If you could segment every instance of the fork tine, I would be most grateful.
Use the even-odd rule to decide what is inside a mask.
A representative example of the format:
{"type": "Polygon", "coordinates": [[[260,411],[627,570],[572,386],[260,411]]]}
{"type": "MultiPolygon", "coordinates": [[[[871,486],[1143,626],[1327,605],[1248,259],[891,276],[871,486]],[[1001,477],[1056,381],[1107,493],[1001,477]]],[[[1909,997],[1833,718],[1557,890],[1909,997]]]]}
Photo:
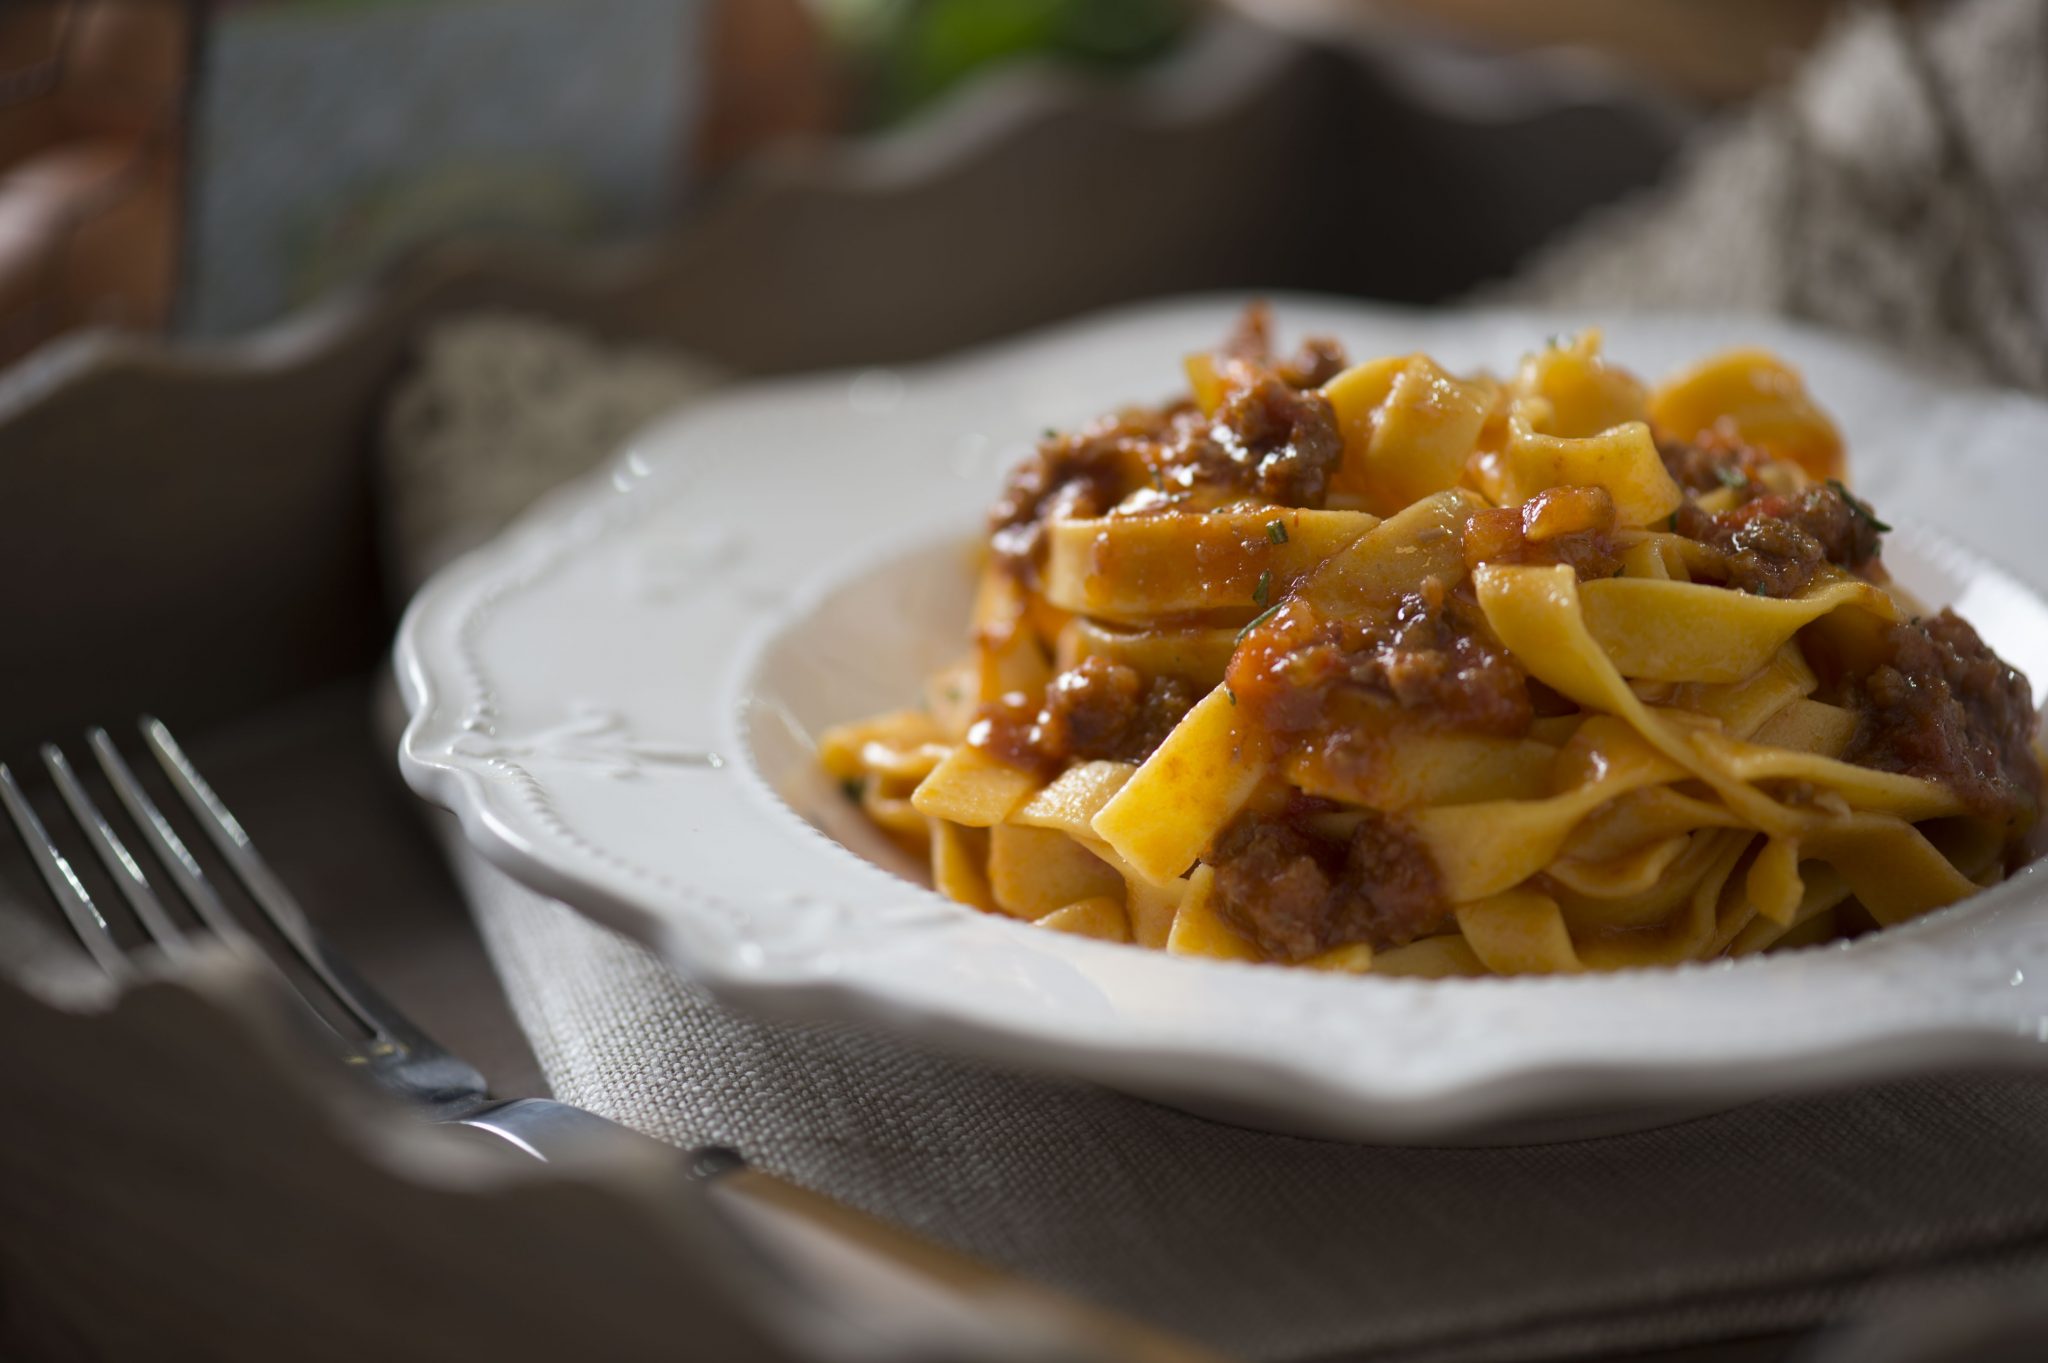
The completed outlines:
{"type": "Polygon", "coordinates": [[[110,976],[120,980],[130,973],[130,964],[95,903],[25,798],[11,770],[0,763],[0,801],[49,888],[89,955],[110,976]]]}
{"type": "Polygon", "coordinates": [[[216,934],[239,947],[248,943],[245,934],[171,824],[160,811],[104,729],[96,727],[88,731],[88,742],[117,798],[200,919],[216,934]]]}
{"type": "Polygon", "coordinates": [[[383,1016],[386,1006],[357,981],[323,948],[298,903],[255,849],[245,830],[203,779],[161,721],[145,716],[138,722],[141,732],[172,784],[256,904],[306,966],[361,1025],[379,1039],[392,1040],[411,1031],[400,1018],[383,1016]]]}
{"type": "Polygon", "coordinates": [[[86,831],[101,862],[149,936],[173,956],[189,956],[190,946],[183,932],[168,915],[142,871],[78,779],[60,748],[48,743],[41,750],[41,760],[77,823],[86,831]]]}
{"type": "Polygon", "coordinates": [[[291,977],[254,942],[231,913],[175,829],[154,802],[106,731],[96,726],[88,731],[88,741],[116,797],[201,921],[229,946],[270,968],[304,1003],[309,1014],[347,1046],[353,1041],[332,1022],[313,999],[309,986],[291,977]]]}

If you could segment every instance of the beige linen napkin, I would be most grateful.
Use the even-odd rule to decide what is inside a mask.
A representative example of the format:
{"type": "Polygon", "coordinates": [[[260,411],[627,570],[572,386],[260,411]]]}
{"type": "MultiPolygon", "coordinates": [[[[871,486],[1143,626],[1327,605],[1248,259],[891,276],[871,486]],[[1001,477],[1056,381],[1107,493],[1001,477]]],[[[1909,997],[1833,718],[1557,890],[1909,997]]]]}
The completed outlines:
{"type": "Polygon", "coordinates": [[[994,1262],[1168,1326],[1231,1353],[1254,1359],[1360,1358],[1455,1363],[1596,1355],[1805,1326],[1854,1308],[1882,1275],[2048,1268],[2048,1080],[1954,1078],[1765,1104],[1638,1135],[1526,1148],[1477,1150],[1352,1147],[1237,1130],[1079,1083],[997,1072],[850,1029],[759,1024],[708,1002],[643,950],[514,883],[473,854],[459,851],[456,864],[509,995],[557,1095],[676,1143],[731,1143],[762,1165],[994,1262]]]}
{"type": "MultiPolygon", "coordinates": [[[[1776,1102],[1639,1135],[1522,1150],[1356,1149],[1230,1129],[1087,1086],[995,1071],[852,1030],[762,1025],[713,1005],[640,949],[519,886],[458,845],[452,856],[516,1011],[557,1094],[677,1143],[731,1142],[763,1165],[1002,1264],[1254,1358],[1521,1359],[1616,1352],[1807,1326],[1856,1305],[1884,1278],[1966,1278],[1994,1293],[2048,1260],[2048,1080],[1952,1077],[1776,1102]]],[[[2038,387],[2048,373],[2033,279],[2048,254],[2048,6],[1981,2],[1956,9],[1927,43],[1884,15],[1848,25],[1785,95],[1742,117],[1699,151],[1676,189],[1616,212],[1556,249],[1507,292],[1524,301],[1737,306],[1802,315],[1861,331],[1964,374],[2038,387]]],[[[472,540],[528,495],[601,457],[627,428],[706,381],[678,357],[610,354],[538,323],[480,317],[439,338],[395,409],[387,443],[401,561],[414,577],[456,540],[472,540]],[[546,397],[507,375],[543,354],[546,397]],[[500,457],[506,431],[520,431],[520,462],[500,457]],[[461,492],[480,479],[491,504],[461,492]]]]}

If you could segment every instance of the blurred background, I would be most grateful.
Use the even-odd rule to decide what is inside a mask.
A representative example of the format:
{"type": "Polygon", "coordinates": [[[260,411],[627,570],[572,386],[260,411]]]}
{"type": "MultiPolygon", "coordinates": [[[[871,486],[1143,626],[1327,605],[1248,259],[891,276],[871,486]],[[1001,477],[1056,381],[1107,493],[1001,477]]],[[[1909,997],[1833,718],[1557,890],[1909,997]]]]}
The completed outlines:
{"type": "Polygon", "coordinates": [[[397,609],[438,562],[486,537],[537,493],[602,459],[650,418],[735,377],[918,360],[1126,302],[1183,293],[1310,291],[1417,305],[1468,300],[1573,309],[1731,309],[1814,321],[1964,379],[2048,392],[2048,3],[2033,0],[777,0],[7,0],[0,4],[0,431],[1,581],[72,581],[70,599],[14,593],[0,663],[21,696],[0,729],[104,718],[125,684],[74,624],[89,607],[108,635],[167,655],[155,703],[212,721],[381,665],[397,609]],[[152,589],[80,565],[80,546],[113,537],[152,589]],[[253,631],[267,651],[224,673],[206,655],[235,656],[253,631]],[[183,534],[174,544],[156,496],[176,498],[183,534]],[[101,489],[132,489],[111,524],[101,489]]]}
{"type": "MultiPolygon", "coordinates": [[[[1473,299],[1583,313],[1632,307],[1731,309],[1799,318],[1967,381],[2048,391],[2048,0],[0,0],[0,623],[0,756],[147,708],[222,746],[194,748],[226,792],[265,791],[260,841],[300,864],[344,950],[514,1094],[547,1087],[463,906],[392,767],[391,633],[402,605],[439,563],[494,534],[536,494],[609,456],[646,421],[735,377],[916,360],[1120,303],[1192,291],[1306,290],[1419,305],[1473,299]]],[[[1863,1301],[1857,1281],[1930,1261],[1952,1242],[1894,1226],[1889,1182],[1843,1176],[1828,1136],[1813,1155],[1856,1218],[1740,1261],[1743,1283],[1789,1263],[1849,1284],[1839,1292],[1670,1302],[1657,1252],[1614,1302],[1666,1316],[1648,1337],[1678,1345],[1769,1330],[1804,1331],[1863,1301]]],[[[188,1224],[149,1238],[75,1212],[34,1168],[11,1185],[35,1215],[0,1216],[0,1261],[72,1275],[78,1302],[105,1291],[97,1255],[49,1256],[59,1234],[184,1247],[188,1224]]],[[[1928,1164],[1980,1191],[2000,1161],[2039,1167],[2017,1136],[1987,1120],[1983,1139],[1928,1164]]],[[[1964,1353],[1884,1320],[1826,1358],[1948,1360],[1964,1353]]],[[[2012,1275],[2007,1303],[2031,1311],[2016,1358],[2038,1358],[2039,1280],[2012,1275]]],[[[2039,1263],[2039,1211],[2022,1200],[2001,1223],[2039,1263]]],[[[478,903],[485,930],[543,956],[510,912],[478,903]]],[[[1806,1341],[1788,1335],[1720,1361],[1790,1358],[1806,1341]]],[[[1644,1216],[1646,1243],[1682,1246],[1692,1230],[1644,1216]]],[[[324,1278],[299,1284],[320,1310],[348,1295],[324,1278]]],[[[1974,1297],[1953,1315],[1977,1329],[1997,1317],[1974,1297]]],[[[1937,1091],[1929,1101],[1966,1123],[1979,1110],[1937,1091]]],[[[1729,1196],[1775,1196],[1741,1168],[1729,1196]]],[[[510,1005],[548,1017],[514,977],[510,1005]]],[[[152,1337],[124,1357],[176,1354],[152,1337]]],[[[610,1050],[568,1047],[601,1069],[610,1050]]],[[[619,1072],[645,1080],[637,1047],[619,1072]]]]}
{"type": "MultiPolygon", "coordinates": [[[[1295,59],[1272,81],[1273,44],[1346,54],[1355,87],[1305,116],[1358,134],[1338,141],[1295,122],[1249,154],[1219,149],[1216,178],[1199,201],[1167,167],[1152,234],[1207,216],[1261,221],[1194,269],[1162,270],[1129,288],[1293,283],[1429,300],[1503,273],[1581,212],[1654,177],[1689,125],[1782,79],[1840,8],[1830,0],[1195,0],[56,0],[11,0],[0,8],[0,361],[90,325],[199,338],[240,336],[447,240],[643,241],[674,230],[772,164],[808,160],[816,174],[882,172],[862,159],[972,137],[1018,84],[1058,85],[1071,101],[1112,101],[1133,88],[1199,103],[1227,82],[1267,79],[1258,102],[1287,101],[1286,84],[1327,79],[1295,59]],[[1399,267],[1354,259],[1374,244],[1400,247],[1399,267]],[[1431,164],[1401,131],[1434,124],[1431,164]],[[1493,140],[1454,135],[1475,122],[1495,124],[1493,140]],[[1549,119],[1548,137],[1515,134],[1549,119]]],[[[1003,167],[1058,209],[1071,238],[1040,237],[1063,253],[1085,245],[1101,165],[1077,162],[1066,175],[1054,147],[1003,167]]],[[[960,240],[957,249],[1003,255],[1012,243],[960,240]]],[[[868,243],[840,241],[848,259],[868,243]]]]}

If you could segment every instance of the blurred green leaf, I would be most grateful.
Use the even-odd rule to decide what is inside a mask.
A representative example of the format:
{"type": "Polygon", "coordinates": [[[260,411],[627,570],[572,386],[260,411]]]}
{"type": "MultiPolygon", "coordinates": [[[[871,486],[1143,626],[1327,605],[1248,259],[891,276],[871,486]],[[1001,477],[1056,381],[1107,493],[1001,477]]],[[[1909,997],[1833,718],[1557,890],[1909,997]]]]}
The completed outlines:
{"type": "Polygon", "coordinates": [[[1138,66],[1168,51],[1193,18],[1194,0],[820,0],[833,32],[849,50],[864,82],[865,123],[872,127],[900,121],[983,70],[1020,59],[1039,57],[1110,71],[1138,66]]]}

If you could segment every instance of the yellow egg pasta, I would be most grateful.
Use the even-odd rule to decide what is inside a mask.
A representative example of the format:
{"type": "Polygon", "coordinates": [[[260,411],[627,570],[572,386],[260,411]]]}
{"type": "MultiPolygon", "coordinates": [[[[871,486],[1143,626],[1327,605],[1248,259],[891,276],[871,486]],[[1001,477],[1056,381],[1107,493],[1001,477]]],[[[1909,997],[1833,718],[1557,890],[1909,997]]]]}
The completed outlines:
{"type": "Polygon", "coordinates": [[[1186,360],[1187,396],[1047,435],[1001,489],[961,657],[928,685],[923,705],[843,725],[822,735],[818,760],[872,822],[929,862],[932,886],[961,903],[1065,933],[1187,956],[1385,975],[1568,974],[1750,955],[1852,938],[1956,902],[2014,869],[2039,816],[2044,772],[2030,686],[1951,611],[1928,612],[1892,585],[1881,557],[1886,524],[1844,485],[1840,434],[1782,359],[1751,349],[1711,357],[1660,386],[1608,362],[1596,332],[1551,341],[1502,377],[1454,374],[1419,353],[1348,363],[1330,340],[1278,357],[1257,307],[1222,346],[1186,360]]]}

